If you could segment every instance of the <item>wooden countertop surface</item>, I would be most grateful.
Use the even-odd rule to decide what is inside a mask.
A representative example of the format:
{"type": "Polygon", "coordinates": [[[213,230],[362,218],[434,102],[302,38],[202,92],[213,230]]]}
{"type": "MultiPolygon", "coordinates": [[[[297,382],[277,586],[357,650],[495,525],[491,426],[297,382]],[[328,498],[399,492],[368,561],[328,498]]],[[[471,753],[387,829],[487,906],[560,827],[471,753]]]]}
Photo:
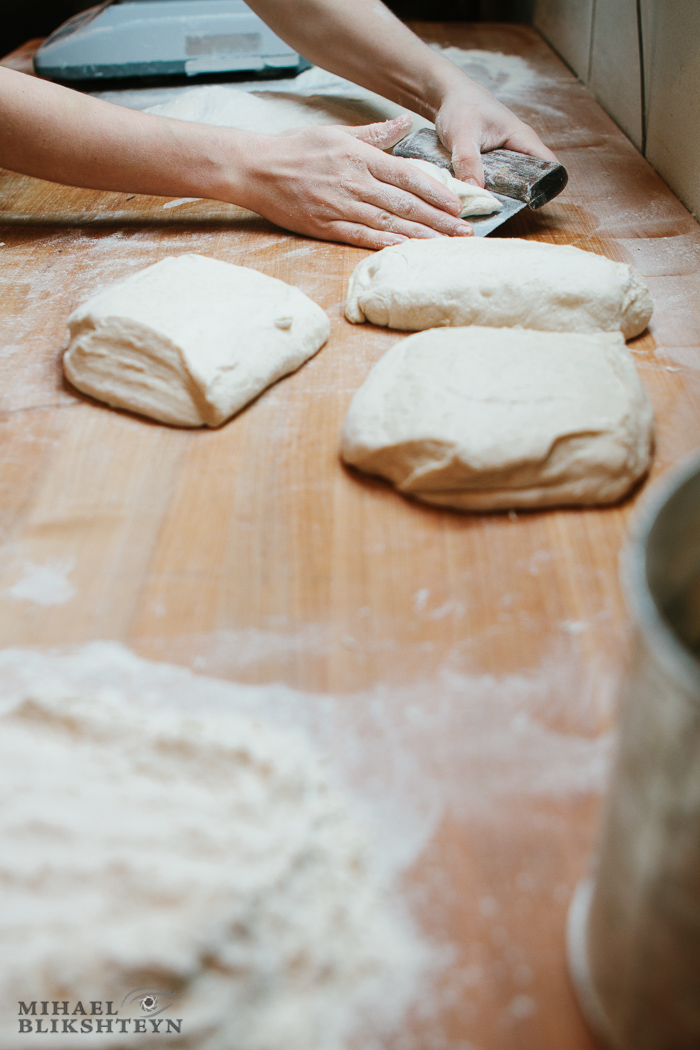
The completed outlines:
{"type": "MultiPolygon", "coordinates": [[[[593,847],[628,626],[616,566],[636,497],[613,509],[465,516],[411,504],[382,483],[352,475],[338,463],[339,430],[350,398],[379,357],[403,335],[342,320],[346,279],[365,251],[288,235],[248,212],[209,201],[163,210],[163,199],[81,191],[3,173],[0,183],[0,430],[0,607],[3,645],[62,646],[99,639],[117,640],[144,657],[184,665],[210,675],[252,683],[282,682],[316,698],[327,693],[339,714],[330,748],[343,752],[343,731],[367,741],[367,763],[357,758],[358,776],[405,777],[406,806],[433,808],[428,840],[406,875],[406,888],[426,929],[458,947],[448,997],[419,1040],[421,1047],[461,1050],[589,1050],[593,1045],[573,1002],[563,956],[567,904],[593,847]],[[109,410],[77,395],[62,382],[60,364],[68,312],[104,285],[170,254],[188,250],[249,266],[296,285],[327,309],[332,321],[331,339],[319,355],[218,431],[179,431],[109,410]],[[73,596],[50,605],[10,593],[28,573],[47,566],[64,575],[73,596]]],[[[537,34],[520,26],[425,24],[419,29],[429,40],[518,57],[490,67],[505,101],[537,129],[571,172],[567,191],[542,211],[517,215],[500,233],[575,245],[633,264],[647,281],[657,306],[649,332],[630,345],[658,417],[658,445],[652,480],[700,443],[700,229],[691,216],[537,34]]]]}

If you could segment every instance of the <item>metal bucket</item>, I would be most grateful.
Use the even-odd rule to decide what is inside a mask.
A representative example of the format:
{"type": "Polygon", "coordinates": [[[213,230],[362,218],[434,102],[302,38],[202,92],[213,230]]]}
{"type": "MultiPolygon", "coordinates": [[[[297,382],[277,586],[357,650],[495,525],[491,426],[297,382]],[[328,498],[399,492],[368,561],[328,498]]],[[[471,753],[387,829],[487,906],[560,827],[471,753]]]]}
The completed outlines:
{"type": "Polygon", "coordinates": [[[634,650],[623,693],[618,751],[605,811],[596,877],[579,885],[569,912],[568,945],[570,971],[584,1012],[592,1028],[607,1046],[620,1050],[700,1050],[700,456],[695,456],[647,502],[623,559],[623,583],[635,630],[634,650]]]}

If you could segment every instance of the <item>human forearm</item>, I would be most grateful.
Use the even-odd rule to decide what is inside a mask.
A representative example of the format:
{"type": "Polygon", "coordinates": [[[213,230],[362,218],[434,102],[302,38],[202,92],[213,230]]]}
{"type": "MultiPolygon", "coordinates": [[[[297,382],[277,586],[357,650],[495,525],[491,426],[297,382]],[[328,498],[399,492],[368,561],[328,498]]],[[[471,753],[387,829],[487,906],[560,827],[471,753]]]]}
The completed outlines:
{"type": "Polygon", "coordinates": [[[463,77],[454,65],[426,45],[382,4],[372,0],[295,0],[248,0],[249,4],[276,32],[309,60],[386,97],[430,119],[434,119],[450,84],[463,77]]]}
{"type": "Polygon", "coordinates": [[[242,157],[246,152],[248,133],[211,128],[196,124],[160,118],[130,110],[0,67],[0,165],[11,170],[60,183],[96,189],[159,195],[221,197],[225,179],[229,198],[236,193],[236,164],[223,165],[224,151],[230,161],[238,146],[242,157]]]}
{"type": "Polygon", "coordinates": [[[276,137],[164,118],[130,110],[0,67],[0,165],[18,172],[64,184],[89,188],[168,196],[207,197],[246,207],[289,229],[312,236],[378,248],[412,237],[469,234],[472,228],[458,217],[459,201],[448,190],[406,162],[383,154],[410,128],[410,116],[355,130],[330,127],[308,128],[276,137]]]}
{"type": "Polygon", "coordinates": [[[473,81],[443,56],[425,44],[377,0],[295,0],[249,0],[250,5],[287,41],[309,59],[434,121],[443,143],[451,150],[453,167],[458,178],[483,184],[482,152],[503,146],[518,151],[549,159],[554,157],[534,131],[522,122],[489,92],[473,81]]]}

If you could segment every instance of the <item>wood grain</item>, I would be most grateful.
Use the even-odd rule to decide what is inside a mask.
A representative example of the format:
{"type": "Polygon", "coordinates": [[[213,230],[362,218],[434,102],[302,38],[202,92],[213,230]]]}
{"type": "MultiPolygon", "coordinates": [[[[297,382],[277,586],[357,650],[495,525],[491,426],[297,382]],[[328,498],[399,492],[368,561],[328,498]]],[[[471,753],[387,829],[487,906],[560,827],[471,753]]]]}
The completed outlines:
{"type": "MultiPolygon", "coordinates": [[[[235,207],[205,201],[164,210],[163,199],[81,191],[4,173],[0,182],[0,428],[0,607],[3,645],[67,645],[105,638],[122,642],[141,654],[240,682],[284,682],[298,690],[341,698],[348,726],[378,750],[387,771],[400,753],[413,771],[406,783],[437,806],[431,838],[406,876],[406,889],[427,931],[450,940],[458,951],[437,1016],[413,1024],[421,1047],[467,1050],[592,1050],[568,987],[563,948],[566,905],[593,847],[608,740],[625,653],[627,622],[617,576],[618,555],[638,496],[610,509],[471,516],[435,510],[405,501],[381,482],[346,471],[338,461],[338,435],[349,400],[371,367],[403,335],[342,320],[347,277],[366,252],[292,236],[235,207]],[[60,360],[68,312],[97,289],[162,257],[187,250],[250,266],[300,287],[328,311],[333,330],[327,346],[299,372],[273,387],[231,423],[214,432],[183,432],[106,409],[76,394],[61,381],[60,360]],[[76,593],[64,604],[45,605],[12,597],[11,590],[31,566],[61,566],[76,593]]],[[[654,479],[700,442],[699,226],[535,32],[520,26],[419,26],[430,41],[521,57],[522,65],[496,85],[510,106],[537,128],[571,173],[566,191],[540,212],[522,212],[497,233],[580,246],[635,265],[648,283],[657,306],[650,331],[631,345],[659,420],[654,479]]]]}

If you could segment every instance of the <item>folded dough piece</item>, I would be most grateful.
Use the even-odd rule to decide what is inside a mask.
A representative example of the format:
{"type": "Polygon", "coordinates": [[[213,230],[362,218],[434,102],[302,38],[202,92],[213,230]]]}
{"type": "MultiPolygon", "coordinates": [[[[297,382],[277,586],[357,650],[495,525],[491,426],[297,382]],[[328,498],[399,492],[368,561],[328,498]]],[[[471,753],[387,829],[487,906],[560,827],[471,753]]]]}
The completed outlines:
{"type": "Polygon", "coordinates": [[[434,178],[457,196],[462,204],[461,218],[471,215],[487,215],[502,210],[503,205],[490,191],[475,185],[458,180],[451,175],[448,170],[430,162],[414,158],[406,158],[407,162],[419,168],[427,174],[434,178]]]}
{"type": "Polygon", "coordinates": [[[428,330],[399,342],[379,361],[354,397],[345,420],[341,454],[346,463],[389,479],[401,492],[428,503],[475,511],[574,504],[602,504],[618,501],[647,470],[653,449],[653,412],[621,334],[562,334],[510,329],[472,328],[428,330]]]}
{"type": "Polygon", "coordinates": [[[73,386],[113,406],[133,411],[166,423],[191,427],[218,426],[281,377],[295,370],[323,345],[330,331],[329,319],[320,307],[299,290],[255,270],[192,254],[167,258],[104,290],[79,308],[69,317],[70,343],[64,357],[64,371],[73,386]]]}
{"type": "Polygon", "coordinates": [[[511,238],[443,238],[424,240],[412,240],[382,250],[360,262],[351,276],[344,316],[353,323],[369,322],[402,330],[421,330],[438,326],[485,325],[497,327],[516,326],[541,330],[594,332],[621,330],[627,339],[644,331],[653,309],[649,292],[626,265],[577,248],[511,238]]]}

